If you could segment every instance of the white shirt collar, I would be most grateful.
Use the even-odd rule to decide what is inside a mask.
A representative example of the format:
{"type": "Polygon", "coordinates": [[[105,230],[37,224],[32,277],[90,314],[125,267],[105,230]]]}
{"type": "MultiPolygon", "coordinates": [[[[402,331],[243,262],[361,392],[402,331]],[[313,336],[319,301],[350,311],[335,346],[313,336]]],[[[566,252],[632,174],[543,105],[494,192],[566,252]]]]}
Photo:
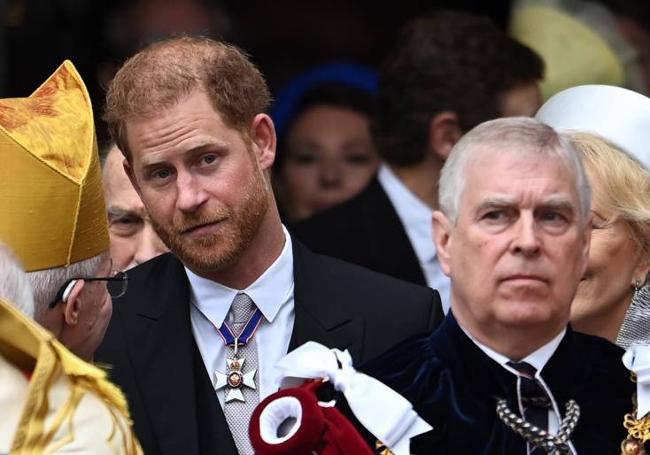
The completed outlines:
{"type": "Polygon", "coordinates": [[[231,288],[211,280],[198,276],[185,266],[185,270],[189,280],[191,289],[191,298],[196,306],[216,327],[220,327],[228,314],[230,306],[237,293],[244,292],[253,300],[267,321],[272,322],[283,304],[293,292],[294,279],[293,268],[292,242],[286,228],[282,226],[285,237],[285,243],[281,253],[266,271],[253,283],[245,289],[239,290],[231,288]]]}
{"type": "MultiPolygon", "coordinates": [[[[533,366],[537,371],[536,376],[538,376],[559,345],[566,332],[565,327],[558,335],[538,349],[519,361],[526,362],[533,366]]],[[[518,372],[506,364],[512,360],[481,343],[477,340],[459,324],[461,328],[474,344],[478,347],[489,357],[506,369],[517,376],[518,372]]]]}
{"type": "Polygon", "coordinates": [[[410,190],[394,173],[387,165],[381,164],[378,173],[378,179],[397,213],[414,248],[420,262],[425,263],[436,260],[436,248],[433,240],[432,225],[433,210],[415,195],[410,190]]]}

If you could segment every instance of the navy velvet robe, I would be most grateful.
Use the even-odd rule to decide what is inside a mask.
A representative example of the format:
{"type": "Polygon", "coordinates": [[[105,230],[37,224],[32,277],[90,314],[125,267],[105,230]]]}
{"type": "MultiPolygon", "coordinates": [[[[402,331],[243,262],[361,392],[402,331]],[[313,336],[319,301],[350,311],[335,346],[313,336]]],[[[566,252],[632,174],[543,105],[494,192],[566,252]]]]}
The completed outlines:
{"type": "MultiPolygon", "coordinates": [[[[486,355],[466,336],[450,312],[438,330],[429,335],[415,337],[400,344],[362,367],[362,371],[379,379],[412,402],[416,411],[433,426],[433,430],[411,440],[412,454],[526,454],[526,445],[523,439],[499,420],[495,410],[498,397],[507,399],[510,409],[518,413],[516,393],[516,377],[486,355]]],[[[600,454],[615,455],[620,453],[620,443],[627,436],[622,424],[624,414],[631,411],[634,385],[621,361],[623,350],[604,339],[574,332],[569,327],[559,346],[542,371],[542,376],[552,392],[563,416],[565,412],[565,403],[570,399],[576,400],[581,410],[580,420],[571,438],[573,444],[579,454],[600,454]]]]}

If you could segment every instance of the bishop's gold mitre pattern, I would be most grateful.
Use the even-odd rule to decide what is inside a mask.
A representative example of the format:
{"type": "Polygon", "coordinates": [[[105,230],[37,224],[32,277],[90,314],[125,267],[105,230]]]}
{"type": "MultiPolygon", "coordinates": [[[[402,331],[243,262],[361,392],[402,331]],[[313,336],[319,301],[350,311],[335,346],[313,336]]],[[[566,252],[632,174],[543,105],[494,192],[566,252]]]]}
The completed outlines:
{"type": "Polygon", "coordinates": [[[8,244],[21,261],[27,272],[63,266],[96,256],[109,247],[108,230],[91,101],[84,83],[72,63],[66,60],[45,83],[27,98],[0,99],[0,241],[8,244]]]}

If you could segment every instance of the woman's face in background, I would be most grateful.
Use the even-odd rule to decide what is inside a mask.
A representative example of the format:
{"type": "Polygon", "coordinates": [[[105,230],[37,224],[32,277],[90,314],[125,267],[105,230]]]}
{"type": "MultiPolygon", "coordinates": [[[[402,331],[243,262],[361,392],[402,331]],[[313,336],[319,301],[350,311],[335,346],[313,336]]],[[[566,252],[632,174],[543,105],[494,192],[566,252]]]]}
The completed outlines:
{"type": "MultiPolygon", "coordinates": [[[[571,308],[571,320],[574,328],[590,333],[594,331],[589,329],[597,320],[603,324],[621,322],[631,301],[634,290],[634,282],[642,276],[646,276],[648,267],[642,260],[639,246],[628,223],[611,210],[609,212],[596,196],[592,202],[593,229],[587,270],[580,284],[571,308]]],[[[599,194],[598,187],[599,183],[595,178],[590,178],[595,195],[599,194]]]]}
{"type": "Polygon", "coordinates": [[[344,107],[315,105],[302,112],[292,125],[288,133],[286,144],[285,157],[278,175],[286,204],[286,212],[291,221],[295,222],[306,218],[319,211],[345,201],[359,193],[368,183],[376,171],[380,162],[372,143],[369,127],[369,119],[367,115],[344,107]]]}

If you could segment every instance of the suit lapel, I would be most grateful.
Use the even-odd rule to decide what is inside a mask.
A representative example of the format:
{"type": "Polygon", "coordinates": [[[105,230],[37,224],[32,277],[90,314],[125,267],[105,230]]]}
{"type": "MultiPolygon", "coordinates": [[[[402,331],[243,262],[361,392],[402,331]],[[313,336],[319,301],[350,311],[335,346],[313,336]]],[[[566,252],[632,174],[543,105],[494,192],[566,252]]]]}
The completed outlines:
{"type": "Polygon", "coordinates": [[[418,259],[398,215],[386,193],[376,177],[371,183],[365,193],[366,199],[361,207],[363,220],[368,238],[369,250],[373,262],[378,264],[377,270],[410,282],[426,286],[426,281],[418,259]]]}
{"type": "MultiPolygon", "coordinates": [[[[196,389],[194,357],[194,342],[189,315],[190,290],[186,275],[180,261],[169,254],[167,260],[160,263],[158,268],[151,272],[150,278],[155,277],[155,287],[148,283],[140,287],[141,294],[135,308],[135,315],[131,318],[127,327],[130,345],[135,347],[132,353],[133,367],[154,432],[163,454],[199,454],[198,442],[199,436],[197,425],[196,389]]],[[[216,406],[220,423],[226,425],[220,406],[216,406]]]]}
{"type": "Polygon", "coordinates": [[[355,318],[349,310],[349,291],[344,294],[338,292],[338,287],[328,279],[328,269],[320,265],[319,257],[309,251],[294,238],[292,238],[294,263],[294,287],[295,321],[289,347],[290,351],[309,341],[316,341],[331,348],[348,349],[353,358],[358,361],[363,351],[364,321],[360,318],[355,318]]]}

